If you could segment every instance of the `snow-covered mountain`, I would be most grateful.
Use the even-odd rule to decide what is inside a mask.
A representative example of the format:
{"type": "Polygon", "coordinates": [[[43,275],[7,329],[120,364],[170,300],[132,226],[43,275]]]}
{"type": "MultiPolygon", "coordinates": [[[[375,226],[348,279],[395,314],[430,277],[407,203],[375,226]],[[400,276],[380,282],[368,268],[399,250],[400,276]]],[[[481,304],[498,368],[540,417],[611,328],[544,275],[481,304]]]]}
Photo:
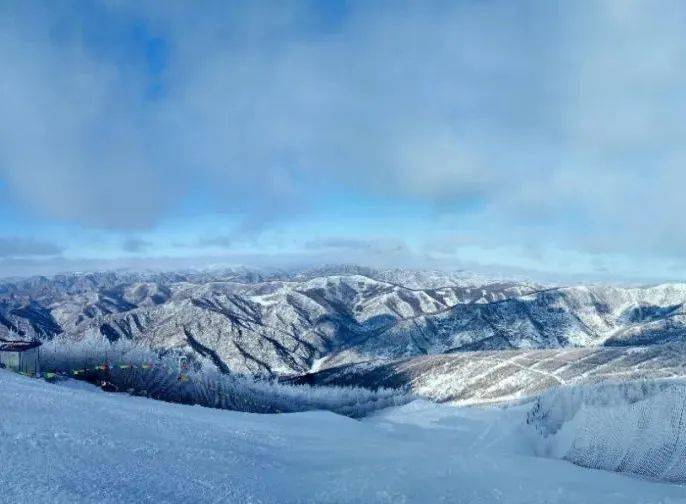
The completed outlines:
{"type": "Polygon", "coordinates": [[[681,343],[636,347],[595,347],[534,350],[482,351],[422,356],[388,362],[380,360],[342,366],[290,379],[291,382],[331,386],[352,386],[374,388],[403,389],[417,396],[437,402],[464,404],[501,403],[514,400],[519,401],[533,397],[550,388],[636,380],[673,379],[686,379],[686,344],[681,343]]]}
{"type": "Polygon", "coordinates": [[[238,268],[162,273],[115,272],[91,274],[70,274],[10,281],[0,284],[0,336],[9,332],[46,340],[57,338],[63,344],[92,337],[110,340],[129,339],[156,349],[177,349],[209,356],[223,369],[244,373],[278,375],[299,375],[340,365],[373,360],[390,360],[460,351],[642,345],[679,341],[686,335],[686,285],[670,284],[650,287],[570,286],[559,287],[524,281],[481,277],[462,272],[443,273],[408,270],[379,271],[355,266],[334,266],[310,270],[290,271],[238,268]]]}

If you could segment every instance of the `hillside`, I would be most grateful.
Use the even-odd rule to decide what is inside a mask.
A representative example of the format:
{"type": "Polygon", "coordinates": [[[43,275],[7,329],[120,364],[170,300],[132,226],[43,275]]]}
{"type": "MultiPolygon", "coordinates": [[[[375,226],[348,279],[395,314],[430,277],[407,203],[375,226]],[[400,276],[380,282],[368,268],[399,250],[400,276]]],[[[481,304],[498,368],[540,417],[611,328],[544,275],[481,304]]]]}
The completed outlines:
{"type": "Polygon", "coordinates": [[[413,394],[433,401],[460,404],[496,403],[533,397],[551,387],[649,379],[686,378],[686,345],[681,343],[638,347],[597,347],[533,350],[482,351],[423,356],[388,362],[381,360],[346,365],[295,378],[291,382],[321,385],[352,386],[375,388],[380,387],[407,390],[413,394]]]}
{"type": "Polygon", "coordinates": [[[0,286],[0,336],[9,332],[66,345],[86,339],[109,341],[127,340],[161,351],[173,350],[193,355],[210,355],[220,368],[234,372],[269,376],[298,375],[342,365],[372,360],[388,361],[417,356],[479,350],[548,349],[576,347],[651,345],[682,341],[686,332],[686,286],[679,284],[642,287],[582,286],[544,286],[518,280],[485,278],[461,272],[450,273],[397,270],[376,271],[351,265],[290,272],[240,269],[198,272],[73,274],[4,282],[0,286]]]}
{"type": "Polygon", "coordinates": [[[526,413],[523,409],[497,410],[463,409],[417,402],[358,421],[324,412],[271,415],[256,415],[185,406],[103,392],[72,381],[65,386],[52,385],[0,371],[0,402],[5,405],[0,416],[0,485],[3,501],[20,504],[38,502],[68,503],[117,502],[230,502],[281,503],[312,502],[348,503],[361,502],[584,503],[685,502],[683,487],[633,479],[614,473],[584,469],[567,462],[537,457],[523,429],[526,413]]]}

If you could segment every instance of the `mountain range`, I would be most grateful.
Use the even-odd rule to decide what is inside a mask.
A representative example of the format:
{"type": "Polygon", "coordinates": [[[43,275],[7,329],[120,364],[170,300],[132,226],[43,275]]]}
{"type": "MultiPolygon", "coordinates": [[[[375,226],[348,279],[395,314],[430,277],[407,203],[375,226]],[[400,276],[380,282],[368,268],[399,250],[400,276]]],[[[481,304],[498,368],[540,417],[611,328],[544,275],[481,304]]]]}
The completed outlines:
{"type": "Polygon", "coordinates": [[[491,278],[459,271],[377,270],[355,266],[335,266],[293,271],[240,268],[227,268],[185,272],[118,272],[71,274],[0,281],[0,337],[18,336],[68,344],[93,338],[109,341],[129,340],[153,349],[177,351],[208,357],[221,371],[291,379],[354,366],[365,369],[421,358],[428,362],[474,361],[499,351],[523,352],[586,349],[594,355],[613,355],[628,348],[680,343],[686,334],[686,283],[633,287],[598,285],[546,285],[521,279],[491,278]]]}

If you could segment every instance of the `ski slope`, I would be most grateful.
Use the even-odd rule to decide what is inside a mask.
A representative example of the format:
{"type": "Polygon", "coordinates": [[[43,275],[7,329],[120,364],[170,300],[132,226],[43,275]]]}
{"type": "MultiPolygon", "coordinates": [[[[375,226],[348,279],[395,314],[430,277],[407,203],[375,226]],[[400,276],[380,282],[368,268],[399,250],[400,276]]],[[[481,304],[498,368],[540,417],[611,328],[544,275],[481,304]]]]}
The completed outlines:
{"type": "Polygon", "coordinates": [[[686,487],[657,483],[613,473],[582,468],[564,461],[535,457],[534,444],[524,426],[527,408],[495,409],[469,409],[416,402],[358,421],[324,412],[271,415],[257,415],[173,404],[103,392],[77,382],[53,385],[0,371],[0,503],[189,502],[212,503],[398,502],[519,503],[686,503],[686,487]]]}

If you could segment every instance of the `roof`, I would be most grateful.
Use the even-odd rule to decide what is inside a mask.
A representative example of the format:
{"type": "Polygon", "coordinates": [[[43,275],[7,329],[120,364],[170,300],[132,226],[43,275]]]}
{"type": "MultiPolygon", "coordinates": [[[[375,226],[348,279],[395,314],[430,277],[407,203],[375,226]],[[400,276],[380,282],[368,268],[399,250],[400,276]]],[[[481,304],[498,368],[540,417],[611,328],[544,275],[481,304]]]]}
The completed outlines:
{"type": "Polygon", "coordinates": [[[13,341],[7,340],[0,338],[0,352],[4,351],[17,352],[21,352],[29,350],[41,346],[41,342],[36,340],[30,341],[13,341]]]}

